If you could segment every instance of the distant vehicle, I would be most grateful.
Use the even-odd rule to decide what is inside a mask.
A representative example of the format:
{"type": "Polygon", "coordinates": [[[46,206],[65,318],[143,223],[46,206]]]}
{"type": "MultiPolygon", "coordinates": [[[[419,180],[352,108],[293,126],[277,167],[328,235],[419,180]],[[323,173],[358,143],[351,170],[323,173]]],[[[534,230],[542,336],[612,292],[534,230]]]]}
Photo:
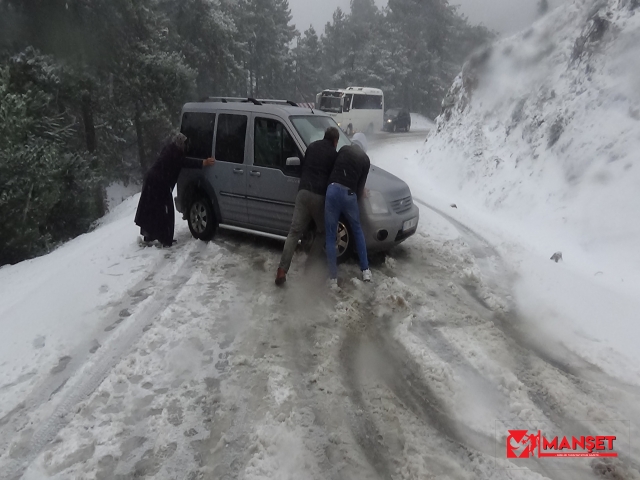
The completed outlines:
{"type": "Polygon", "coordinates": [[[388,109],[384,116],[383,130],[388,131],[394,132],[401,130],[408,132],[411,126],[411,116],[407,109],[397,109],[388,109]]]}
{"type": "Polygon", "coordinates": [[[318,109],[329,114],[346,134],[350,136],[357,132],[369,134],[383,129],[384,95],[382,90],[376,88],[360,87],[349,87],[345,89],[324,90],[316,96],[316,105],[318,109]]]}
{"type": "MultiPolygon", "coordinates": [[[[298,107],[292,102],[268,100],[216,98],[206,101],[185,104],[182,111],[181,130],[189,139],[187,157],[201,159],[213,156],[217,159],[214,168],[199,170],[183,170],[179,178],[175,203],[177,209],[187,221],[193,237],[210,241],[218,227],[285,240],[291,223],[300,179],[300,164],[307,147],[311,142],[322,139],[326,128],[337,125],[327,113],[298,107]]],[[[368,196],[360,200],[361,221],[368,250],[372,252],[387,250],[415,234],[420,214],[412,199],[410,189],[404,181],[377,167],[371,166],[366,185],[368,196]]],[[[347,223],[340,220],[337,241],[339,259],[345,258],[351,253],[354,243],[347,223]]],[[[348,137],[341,132],[338,148],[351,143],[348,137]]]]}

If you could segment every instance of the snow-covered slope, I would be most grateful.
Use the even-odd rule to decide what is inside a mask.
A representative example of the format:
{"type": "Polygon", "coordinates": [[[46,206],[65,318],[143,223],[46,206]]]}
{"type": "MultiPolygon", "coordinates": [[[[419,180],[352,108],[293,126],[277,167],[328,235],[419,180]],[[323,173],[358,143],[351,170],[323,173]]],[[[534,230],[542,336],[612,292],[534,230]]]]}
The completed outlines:
{"type": "Polygon", "coordinates": [[[523,220],[529,228],[527,239],[543,247],[549,255],[569,244],[573,250],[564,252],[565,260],[571,257],[596,272],[628,281],[640,272],[640,188],[640,11],[637,0],[575,0],[572,4],[556,9],[525,32],[499,42],[471,59],[456,80],[443,104],[443,111],[423,151],[424,163],[433,179],[447,188],[459,190],[462,197],[515,222],[523,220]]]}
{"type": "Polygon", "coordinates": [[[449,211],[454,218],[484,235],[495,247],[511,270],[511,287],[521,315],[529,320],[533,335],[550,334],[581,355],[585,355],[613,375],[630,378],[637,374],[640,298],[640,94],[640,3],[634,0],[576,0],[549,13],[526,31],[501,41],[471,57],[444,100],[442,112],[421,150],[407,153],[403,161],[378,159],[378,164],[407,180],[415,197],[449,211]],[[563,262],[555,263],[549,259],[557,250],[563,253],[563,262]]]}

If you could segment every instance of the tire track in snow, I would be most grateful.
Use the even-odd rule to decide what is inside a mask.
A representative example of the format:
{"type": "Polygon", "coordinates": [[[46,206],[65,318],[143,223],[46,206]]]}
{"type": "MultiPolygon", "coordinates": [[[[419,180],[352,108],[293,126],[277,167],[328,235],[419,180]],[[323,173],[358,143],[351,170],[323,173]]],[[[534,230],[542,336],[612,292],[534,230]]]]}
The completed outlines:
{"type": "MultiPolygon", "coordinates": [[[[525,321],[520,318],[514,305],[510,305],[507,312],[495,312],[481,298],[474,285],[463,285],[469,295],[480,305],[494,314],[492,320],[503,333],[525,351],[532,352],[542,360],[565,374],[568,379],[581,386],[580,378],[614,387],[635,395],[640,395],[640,387],[627,384],[608,375],[601,368],[556,342],[552,342],[553,348],[557,350],[565,360],[551,353],[549,349],[535,343],[521,328],[525,321]]],[[[496,259],[499,265],[499,272],[510,282],[514,280],[514,276],[505,265],[504,260],[497,250],[483,237],[451,216],[417,198],[413,198],[415,202],[435,212],[455,227],[469,246],[481,269],[486,266],[483,260],[490,256],[496,259]]],[[[485,272],[491,277],[493,272],[485,272]]]]}
{"type": "MultiPolygon", "coordinates": [[[[37,426],[28,442],[16,451],[12,452],[4,473],[8,479],[19,479],[25,470],[44,448],[70,420],[70,416],[80,402],[86,398],[98,387],[121,358],[128,353],[145,331],[145,327],[158,315],[172,303],[178,292],[175,282],[170,282],[168,285],[158,290],[148,300],[141,302],[141,310],[135,313],[114,332],[103,346],[84,363],[67,373],[68,377],[62,381],[66,384],[62,389],[52,412],[37,426]]],[[[188,247],[179,251],[185,253],[179,265],[172,263],[173,257],[161,262],[155,274],[157,276],[177,270],[172,276],[179,278],[188,277],[194,265],[189,260],[188,252],[204,248],[204,244],[190,243],[188,247]]],[[[48,391],[52,388],[51,382],[47,382],[38,392],[31,401],[31,411],[35,413],[47,400],[48,391]]],[[[110,318],[123,309],[118,304],[106,318],[110,318]]],[[[149,276],[137,286],[147,285],[149,276]]],[[[11,425],[10,420],[6,425],[11,425]]]]}
{"type": "Polygon", "coordinates": [[[375,290],[361,303],[365,306],[350,318],[352,325],[348,326],[342,340],[340,355],[344,379],[353,408],[351,419],[352,433],[372,466],[377,471],[380,478],[387,479],[396,478],[400,465],[398,459],[392,456],[384,441],[383,432],[393,431],[394,427],[382,416],[374,414],[371,409],[377,393],[367,388],[368,384],[380,382],[393,397],[399,414],[396,418],[406,427],[408,422],[422,424],[426,430],[436,431],[444,442],[447,454],[454,457],[474,455],[476,451],[489,456],[493,456],[493,438],[475,432],[456,420],[421,374],[415,360],[392,335],[392,319],[388,317],[379,318],[374,310],[376,295],[375,290]],[[368,372],[373,378],[366,382],[363,377],[361,362],[369,363],[368,372]],[[366,359],[362,360],[361,355],[366,351],[366,359]]]}
{"type": "MultiPolygon", "coordinates": [[[[595,405],[603,398],[600,394],[603,386],[613,387],[636,397],[640,396],[640,388],[627,384],[609,376],[598,367],[559,344],[551,342],[552,347],[561,355],[551,353],[549,347],[533,340],[530,334],[521,328],[525,322],[518,316],[515,305],[511,304],[506,310],[496,310],[486,304],[477,290],[477,285],[469,284],[462,284],[463,289],[471,300],[481,308],[475,310],[482,317],[491,322],[505,336],[503,344],[513,361],[510,369],[524,386],[531,401],[560,431],[584,434],[595,434],[592,427],[587,426],[584,422],[570,415],[567,411],[555,398],[555,391],[538,376],[549,369],[559,375],[595,405]]],[[[486,257],[493,257],[498,263],[498,272],[485,271],[488,275],[505,274],[509,279],[508,271],[499,253],[487,240],[449,215],[418,199],[413,199],[418,203],[430,209],[445,219],[455,227],[469,246],[477,264],[483,269],[487,267],[486,257]]],[[[434,343],[434,334],[440,334],[436,327],[422,322],[420,329],[420,338],[447,362],[451,364],[451,354],[455,355],[456,348],[450,345],[444,348],[449,342],[443,338],[434,343]]],[[[632,469],[640,471],[637,461],[622,452],[621,457],[632,469]]],[[[634,478],[633,474],[623,474],[618,463],[617,479],[634,478]]],[[[555,478],[557,474],[538,465],[543,468],[540,472],[555,478]]],[[[597,465],[592,465],[593,474],[600,475],[597,465]]],[[[498,286],[504,298],[509,292],[498,286]]],[[[581,478],[569,475],[565,478],[581,478]]]]}

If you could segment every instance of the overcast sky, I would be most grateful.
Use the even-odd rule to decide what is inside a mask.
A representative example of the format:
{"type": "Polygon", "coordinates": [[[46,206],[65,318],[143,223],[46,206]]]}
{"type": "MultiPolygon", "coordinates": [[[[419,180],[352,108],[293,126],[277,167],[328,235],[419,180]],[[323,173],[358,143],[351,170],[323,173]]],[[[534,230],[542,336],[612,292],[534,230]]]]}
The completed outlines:
{"type": "MultiPolygon", "coordinates": [[[[527,27],[535,20],[537,0],[450,0],[450,5],[460,5],[460,11],[468,17],[471,23],[482,23],[486,26],[501,33],[512,33],[527,27]]],[[[347,13],[350,9],[350,0],[289,0],[294,22],[301,34],[312,24],[318,33],[322,32],[326,23],[330,21],[336,8],[340,7],[347,13]]],[[[387,0],[375,0],[379,6],[387,5],[387,0]]],[[[568,0],[550,0],[552,6],[568,0]]]]}

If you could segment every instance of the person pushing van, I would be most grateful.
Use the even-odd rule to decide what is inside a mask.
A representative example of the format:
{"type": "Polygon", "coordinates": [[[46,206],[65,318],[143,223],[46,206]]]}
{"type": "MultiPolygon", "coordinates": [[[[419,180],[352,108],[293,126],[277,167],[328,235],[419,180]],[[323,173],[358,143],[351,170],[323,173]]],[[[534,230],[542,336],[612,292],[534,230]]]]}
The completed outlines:
{"type": "Polygon", "coordinates": [[[353,145],[346,145],[341,148],[337,156],[333,170],[329,178],[329,185],[327,189],[325,204],[326,254],[329,266],[330,279],[329,284],[331,288],[337,288],[337,261],[336,240],[338,223],[341,214],[345,216],[349,224],[354,238],[359,260],[363,281],[367,282],[371,281],[371,273],[369,269],[365,239],[360,222],[358,200],[365,195],[365,185],[370,167],[370,160],[366,153],[367,140],[363,133],[356,133],[352,139],[353,145]]]}
{"type": "MultiPolygon", "coordinates": [[[[337,154],[336,149],[341,135],[336,127],[328,127],[323,138],[310,144],[301,163],[302,170],[299,188],[296,198],[292,222],[282,254],[275,281],[276,285],[281,286],[286,282],[286,277],[297,245],[312,220],[316,223],[316,233],[310,253],[311,256],[321,256],[325,233],[325,198],[329,177],[333,169],[337,154]]],[[[333,242],[335,246],[335,232],[333,242]]]]}
{"type": "Polygon", "coordinates": [[[200,160],[186,158],[188,138],[183,133],[178,133],[173,140],[163,148],[158,158],[146,174],[134,222],[139,226],[143,241],[147,245],[156,240],[160,241],[164,247],[170,247],[173,243],[175,220],[175,213],[172,195],[172,191],[177,182],[180,173],[183,168],[199,169],[215,165],[215,158],[200,160]]]}

